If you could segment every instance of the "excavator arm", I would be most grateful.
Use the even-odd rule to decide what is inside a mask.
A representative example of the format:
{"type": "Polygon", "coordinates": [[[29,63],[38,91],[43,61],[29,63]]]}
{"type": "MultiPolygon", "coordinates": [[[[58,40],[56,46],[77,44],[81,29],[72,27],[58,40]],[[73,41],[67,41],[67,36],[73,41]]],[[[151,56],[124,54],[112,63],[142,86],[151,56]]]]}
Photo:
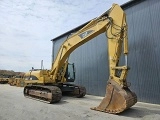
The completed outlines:
{"type": "Polygon", "coordinates": [[[64,67],[64,63],[67,63],[69,55],[78,47],[82,45],[91,40],[95,37],[102,33],[106,33],[106,35],[108,39],[109,62],[110,73],[110,77],[115,80],[118,84],[122,86],[126,85],[125,77],[126,79],[128,69],[127,64],[123,66],[118,66],[119,59],[121,55],[122,42],[123,44],[124,42],[124,53],[126,57],[128,52],[127,35],[127,30],[126,17],[124,11],[116,4],[114,4],[111,9],[103,14],[99,17],[91,21],[85,26],[76,33],[69,37],[61,46],[58,53],[56,58],[52,66],[51,73],[49,74],[53,75],[53,79],[54,81],[57,77],[58,72],[63,65],[64,67]],[[117,76],[116,73],[117,69],[118,71],[122,71],[121,74],[122,75],[117,76]]]}

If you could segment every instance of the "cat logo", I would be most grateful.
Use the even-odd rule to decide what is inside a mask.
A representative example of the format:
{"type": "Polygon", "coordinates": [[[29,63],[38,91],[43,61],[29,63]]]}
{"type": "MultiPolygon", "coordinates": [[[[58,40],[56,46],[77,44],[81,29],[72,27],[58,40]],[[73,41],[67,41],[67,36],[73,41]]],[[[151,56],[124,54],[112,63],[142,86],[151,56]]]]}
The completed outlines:
{"type": "Polygon", "coordinates": [[[86,31],[80,34],[79,36],[82,40],[84,38],[93,32],[95,30],[90,30],[86,31]]]}

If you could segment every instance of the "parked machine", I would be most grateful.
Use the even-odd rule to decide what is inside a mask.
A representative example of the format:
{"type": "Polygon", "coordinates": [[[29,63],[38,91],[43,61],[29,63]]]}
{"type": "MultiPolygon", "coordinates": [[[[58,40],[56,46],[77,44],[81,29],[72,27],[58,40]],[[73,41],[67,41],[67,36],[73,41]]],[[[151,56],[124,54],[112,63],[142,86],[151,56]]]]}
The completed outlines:
{"type": "Polygon", "coordinates": [[[60,48],[56,58],[52,65],[51,70],[39,70],[35,71],[33,70],[29,72],[30,76],[27,82],[31,85],[24,86],[24,95],[28,97],[34,98],[46,101],[50,103],[59,102],[61,98],[63,93],[69,93],[77,96],[78,97],[82,97],[86,95],[86,90],[84,87],[72,84],[69,82],[74,82],[75,78],[75,73],[74,64],[68,64],[69,55],[77,48],[82,45],[91,40],[95,37],[102,33],[106,33],[107,38],[108,42],[108,47],[109,69],[110,74],[106,89],[106,94],[104,98],[98,107],[94,107],[90,109],[104,112],[116,114],[121,112],[129,108],[134,105],[137,101],[137,97],[135,93],[130,90],[126,79],[129,68],[127,64],[128,45],[127,30],[126,16],[124,12],[119,5],[113,3],[113,6],[106,12],[100,16],[92,20],[80,30],[68,37],[66,41],[64,41],[60,48]],[[123,51],[125,58],[125,66],[119,66],[119,62],[123,47],[123,51]]]}
{"type": "Polygon", "coordinates": [[[20,87],[24,87],[24,79],[23,78],[24,74],[22,72],[20,75],[16,75],[10,78],[8,84],[10,84],[12,86],[20,87]]]}
{"type": "Polygon", "coordinates": [[[0,84],[7,84],[9,80],[10,76],[8,75],[0,75],[0,84]]]}

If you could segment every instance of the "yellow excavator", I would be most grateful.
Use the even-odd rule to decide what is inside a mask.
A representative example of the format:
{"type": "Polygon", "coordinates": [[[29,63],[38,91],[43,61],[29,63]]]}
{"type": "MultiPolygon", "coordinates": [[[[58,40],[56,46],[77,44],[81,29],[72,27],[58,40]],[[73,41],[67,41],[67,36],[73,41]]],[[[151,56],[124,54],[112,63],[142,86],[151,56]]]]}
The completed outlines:
{"type": "Polygon", "coordinates": [[[109,79],[107,83],[106,90],[106,94],[104,98],[98,107],[96,107],[90,109],[95,110],[115,114],[120,113],[134,105],[137,101],[137,97],[135,93],[130,90],[126,79],[129,68],[127,64],[128,44],[127,29],[126,16],[124,12],[119,5],[113,4],[110,9],[100,16],[92,20],[86,25],[78,31],[70,36],[64,41],[59,50],[57,56],[55,60],[52,64],[51,70],[32,70],[28,73],[30,77],[26,78],[25,83],[28,83],[28,85],[24,87],[24,96],[34,98],[41,100],[46,101],[50,103],[59,102],[61,98],[63,93],[69,93],[78,97],[83,97],[86,93],[85,87],[80,86],[69,83],[73,82],[75,78],[74,64],[68,64],[69,55],[77,48],[82,45],[91,40],[102,33],[106,33],[106,35],[108,42],[108,47],[109,69],[109,79]],[[122,48],[125,58],[125,66],[119,66],[119,62],[122,51],[122,48]]]}
{"type": "Polygon", "coordinates": [[[17,75],[14,76],[10,78],[8,84],[12,85],[11,86],[24,87],[24,81],[23,76],[24,76],[22,72],[21,74],[17,75]]]}

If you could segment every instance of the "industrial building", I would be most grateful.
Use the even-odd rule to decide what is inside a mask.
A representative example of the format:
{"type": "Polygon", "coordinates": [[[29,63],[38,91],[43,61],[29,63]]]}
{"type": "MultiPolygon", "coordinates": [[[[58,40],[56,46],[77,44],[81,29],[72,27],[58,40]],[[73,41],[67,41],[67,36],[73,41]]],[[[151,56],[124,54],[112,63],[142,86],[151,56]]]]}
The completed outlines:
{"type": "MultiPolygon", "coordinates": [[[[127,16],[128,30],[129,52],[128,60],[128,64],[130,67],[129,73],[127,79],[131,84],[130,89],[134,91],[137,95],[139,102],[145,102],[149,103],[160,104],[160,73],[159,75],[160,67],[160,45],[159,47],[160,41],[160,26],[159,28],[160,22],[160,0],[132,0],[121,6],[125,11],[127,16]]],[[[76,79],[75,83],[81,85],[85,86],[87,90],[87,94],[95,95],[100,96],[104,96],[106,91],[106,84],[109,76],[108,65],[108,60],[107,39],[105,35],[106,34],[102,34],[97,37],[76,49],[70,56],[69,61],[70,63],[74,63],[76,68],[76,79]]],[[[88,22],[75,28],[53,39],[52,38],[53,46],[53,51],[52,56],[53,62],[55,58],[59,48],[63,41],[72,33],[77,31],[88,23],[88,22]]]]}

